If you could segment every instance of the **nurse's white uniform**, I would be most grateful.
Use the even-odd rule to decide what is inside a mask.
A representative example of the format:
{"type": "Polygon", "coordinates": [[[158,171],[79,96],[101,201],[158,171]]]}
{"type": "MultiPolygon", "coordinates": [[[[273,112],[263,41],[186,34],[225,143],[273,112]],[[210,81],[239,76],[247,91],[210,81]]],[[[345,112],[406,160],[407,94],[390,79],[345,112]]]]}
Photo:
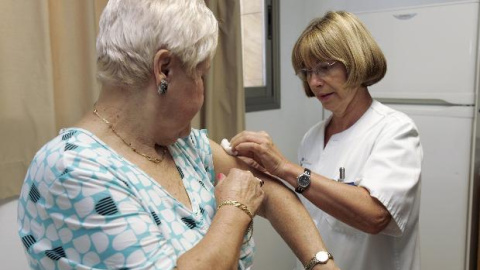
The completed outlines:
{"type": "MultiPolygon", "coordinates": [[[[300,195],[302,200],[315,222],[322,236],[328,250],[334,257],[336,263],[341,269],[352,270],[420,270],[419,238],[418,229],[420,197],[420,176],[423,153],[417,129],[412,120],[405,114],[394,110],[374,100],[371,106],[361,118],[350,128],[332,136],[324,149],[325,126],[331,118],[321,122],[312,127],[305,135],[300,146],[298,156],[300,164],[316,173],[338,181],[340,167],[345,167],[345,183],[354,184],[365,188],[387,208],[393,218],[388,226],[380,233],[376,235],[368,234],[347,225],[324,212],[300,195]]],[[[303,269],[301,263],[297,262],[296,269],[303,269]]]]}

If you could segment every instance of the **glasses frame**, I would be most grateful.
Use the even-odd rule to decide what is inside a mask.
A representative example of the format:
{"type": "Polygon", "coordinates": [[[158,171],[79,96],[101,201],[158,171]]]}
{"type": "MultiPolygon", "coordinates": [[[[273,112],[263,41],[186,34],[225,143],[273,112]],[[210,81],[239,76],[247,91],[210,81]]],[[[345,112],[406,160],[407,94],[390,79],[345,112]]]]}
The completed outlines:
{"type": "Polygon", "coordinates": [[[316,64],[312,69],[308,69],[306,68],[300,69],[296,75],[301,79],[306,81],[306,80],[314,74],[319,77],[322,78],[326,76],[331,69],[333,65],[337,63],[337,61],[333,60],[329,61],[323,61],[316,64]]]}

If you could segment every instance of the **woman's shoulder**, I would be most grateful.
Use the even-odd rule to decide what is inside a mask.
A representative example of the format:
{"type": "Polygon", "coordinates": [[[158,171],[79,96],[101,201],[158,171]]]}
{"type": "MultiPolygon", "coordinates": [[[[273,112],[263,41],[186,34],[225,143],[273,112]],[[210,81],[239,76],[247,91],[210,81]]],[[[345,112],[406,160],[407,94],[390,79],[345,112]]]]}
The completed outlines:
{"type": "Polygon", "coordinates": [[[64,153],[69,151],[78,152],[90,151],[95,152],[101,151],[103,155],[104,149],[110,149],[107,145],[91,132],[87,130],[73,127],[74,128],[69,128],[61,129],[58,136],[45,145],[48,146],[52,146],[57,148],[57,150],[59,149],[64,153]]]}
{"type": "Polygon", "coordinates": [[[419,138],[419,131],[413,119],[405,113],[388,106],[377,101],[374,101],[374,104],[372,104],[372,108],[375,113],[381,116],[380,118],[379,125],[373,126],[372,131],[377,131],[382,137],[389,138],[400,137],[407,138],[414,137],[419,138]]]}
{"type": "Polygon", "coordinates": [[[78,128],[65,128],[60,130],[58,135],[42,146],[36,154],[35,156],[36,158],[43,153],[47,153],[73,151],[79,148],[86,148],[99,147],[99,140],[91,133],[85,130],[78,128]]]}
{"type": "Polygon", "coordinates": [[[70,171],[76,167],[83,166],[87,164],[93,165],[90,161],[94,160],[96,164],[100,164],[102,160],[113,160],[108,157],[115,154],[111,150],[93,134],[86,130],[78,128],[66,128],[59,131],[59,135],[54,138],[41,147],[39,151],[35,155],[29,167],[29,172],[38,170],[51,172],[53,175],[49,176],[56,178],[66,171],[70,171]]]}
{"type": "Polygon", "coordinates": [[[406,125],[410,125],[416,128],[415,124],[412,118],[405,113],[401,111],[395,109],[378,101],[374,100],[372,103],[371,107],[372,111],[383,118],[383,122],[390,126],[393,125],[397,125],[401,126],[406,125]]]}

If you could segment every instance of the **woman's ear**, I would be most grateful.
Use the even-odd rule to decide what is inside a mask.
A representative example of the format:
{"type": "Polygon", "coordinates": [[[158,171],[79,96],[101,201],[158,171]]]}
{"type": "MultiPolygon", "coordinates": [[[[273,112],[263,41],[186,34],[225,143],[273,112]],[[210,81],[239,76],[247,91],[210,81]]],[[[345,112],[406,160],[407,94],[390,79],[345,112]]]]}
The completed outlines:
{"type": "Polygon", "coordinates": [[[154,57],[153,68],[156,84],[157,85],[159,85],[162,79],[166,79],[169,75],[169,71],[171,67],[172,54],[168,50],[164,49],[160,49],[155,55],[154,57]]]}

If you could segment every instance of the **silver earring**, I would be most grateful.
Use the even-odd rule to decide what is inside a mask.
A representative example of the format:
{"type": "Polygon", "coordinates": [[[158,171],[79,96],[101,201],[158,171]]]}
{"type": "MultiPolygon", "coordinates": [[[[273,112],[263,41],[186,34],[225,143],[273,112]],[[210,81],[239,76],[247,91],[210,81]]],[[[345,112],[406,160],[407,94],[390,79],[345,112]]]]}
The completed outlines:
{"type": "Polygon", "coordinates": [[[158,93],[162,95],[166,93],[168,88],[168,82],[165,80],[163,78],[158,86],[158,90],[157,88],[158,93]]]}

